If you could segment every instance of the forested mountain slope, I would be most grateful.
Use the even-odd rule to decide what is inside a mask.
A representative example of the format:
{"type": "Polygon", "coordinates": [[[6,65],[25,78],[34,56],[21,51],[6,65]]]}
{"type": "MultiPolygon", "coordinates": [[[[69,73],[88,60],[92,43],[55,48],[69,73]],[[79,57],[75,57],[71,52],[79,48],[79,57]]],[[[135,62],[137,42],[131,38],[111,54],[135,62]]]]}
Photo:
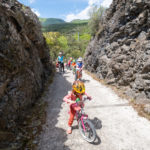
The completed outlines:
{"type": "Polygon", "coordinates": [[[61,19],[55,18],[39,18],[40,22],[41,22],[42,26],[47,26],[52,24],[56,24],[65,23],[65,21],[61,19]]]}

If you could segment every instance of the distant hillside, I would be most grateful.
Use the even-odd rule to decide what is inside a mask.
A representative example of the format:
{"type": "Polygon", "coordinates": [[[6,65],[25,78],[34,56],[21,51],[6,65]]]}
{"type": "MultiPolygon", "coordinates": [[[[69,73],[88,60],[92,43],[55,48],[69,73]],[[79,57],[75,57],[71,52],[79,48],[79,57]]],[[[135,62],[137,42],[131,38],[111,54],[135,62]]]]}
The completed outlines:
{"type": "Polygon", "coordinates": [[[85,20],[75,19],[76,20],[72,20],[71,23],[88,23],[89,20],[85,20]]]}
{"type": "Polygon", "coordinates": [[[65,23],[65,21],[61,19],[55,18],[39,18],[40,21],[43,27],[48,26],[54,24],[58,24],[65,23]]]}
{"type": "Polygon", "coordinates": [[[54,32],[67,33],[74,32],[74,29],[75,31],[77,27],[78,28],[86,26],[88,23],[89,22],[78,23],[74,23],[70,22],[72,23],[66,23],[56,24],[52,24],[47,26],[43,26],[42,29],[43,32],[54,32]]]}

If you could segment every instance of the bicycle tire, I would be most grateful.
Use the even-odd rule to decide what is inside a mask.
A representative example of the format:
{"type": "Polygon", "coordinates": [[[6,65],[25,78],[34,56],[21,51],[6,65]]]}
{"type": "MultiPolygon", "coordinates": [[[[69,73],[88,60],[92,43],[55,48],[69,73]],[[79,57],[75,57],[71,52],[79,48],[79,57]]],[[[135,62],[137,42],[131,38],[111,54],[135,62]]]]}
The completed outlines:
{"type": "Polygon", "coordinates": [[[96,137],[96,132],[94,126],[90,120],[86,119],[87,120],[83,119],[83,121],[85,128],[88,128],[92,131],[92,137],[90,138],[86,136],[84,129],[83,130],[81,119],[79,122],[79,129],[80,133],[85,141],[90,142],[88,143],[93,143],[95,141],[96,137]],[[88,127],[87,126],[88,124],[88,127]]]}
{"type": "Polygon", "coordinates": [[[59,72],[61,75],[62,69],[62,64],[60,62],[59,67],[59,72]]]}

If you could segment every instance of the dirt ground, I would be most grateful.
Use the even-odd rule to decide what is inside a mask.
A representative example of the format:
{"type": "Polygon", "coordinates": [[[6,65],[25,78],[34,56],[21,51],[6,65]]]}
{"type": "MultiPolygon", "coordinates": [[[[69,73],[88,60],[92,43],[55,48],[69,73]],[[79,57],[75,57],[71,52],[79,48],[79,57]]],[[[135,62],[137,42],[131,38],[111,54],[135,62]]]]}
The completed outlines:
{"type": "Polygon", "coordinates": [[[53,83],[49,87],[48,91],[44,97],[48,104],[47,111],[47,118],[46,123],[43,127],[43,131],[39,137],[39,142],[37,150],[150,150],[150,122],[146,119],[142,117],[138,116],[137,112],[130,106],[127,100],[119,98],[111,89],[102,85],[91,77],[85,73],[83,73],[83,79],[85,83],[87,93],[92,96],[93,100],[91,101],[87,101],[85,105],[85,112],[89,115],[89,119],[92,121],[95,126],[97,134],[97,140],[92,144],[87,143],[89,142],[84,141],[82,137],[79,132],[76,120],[74,121],[73,126],[73,131],[71,135],[66,135],[67,124],[69,116],[68,111],[69,111],[69,107],[66,103],[62,101],[63,97],[67,94],[71,87],[74,77],[71,71],[68,71],[64,74],[56,73],[53,83]]]}

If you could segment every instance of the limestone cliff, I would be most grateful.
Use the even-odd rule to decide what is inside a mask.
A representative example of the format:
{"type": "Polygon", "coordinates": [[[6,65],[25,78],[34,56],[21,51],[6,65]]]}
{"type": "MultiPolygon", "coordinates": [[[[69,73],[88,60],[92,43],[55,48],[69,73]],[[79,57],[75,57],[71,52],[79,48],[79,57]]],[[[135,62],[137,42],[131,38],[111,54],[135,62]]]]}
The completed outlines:
{"type": "Polygon", "coordinates": [[[95,37],[90,43],[87,49],[85,56],[85,66],[87,70],[96,74],[98,78],[106,80],[108,84],[113,84],[125,89],[127,95],[134,98],[138,100],[150,100],[150,0],[114,0],[113,1],[109,9],[107,10],[100,28],[95,37]]]}
{"type": "MultiPolygon", "coordinates": [[[[8,130],[16,126],[17,121],[18,117],[23,118],[23,111],[27,111],[31,108],[29,107],[36,102],[43,90],[44,85],[46,81],[51,74],[52,73],[52,69],[50,61],[49,52],[41,31],[41,26],[39,21],[36,15],[27,7],[21,4],[15,0],[0,0],[0,137],[2,136],[1,131],[8,130]]],[[[1,137],[0,140],[1,143],[1,137]]]]}

